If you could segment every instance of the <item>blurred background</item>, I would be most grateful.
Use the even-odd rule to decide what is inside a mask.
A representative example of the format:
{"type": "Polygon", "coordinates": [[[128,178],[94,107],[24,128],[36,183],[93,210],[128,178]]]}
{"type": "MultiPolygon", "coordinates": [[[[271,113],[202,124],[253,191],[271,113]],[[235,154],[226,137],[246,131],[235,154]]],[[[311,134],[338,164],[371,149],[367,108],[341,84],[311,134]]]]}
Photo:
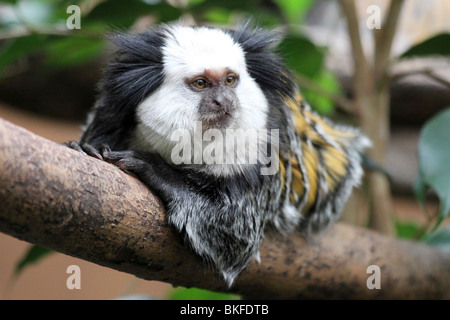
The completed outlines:
{"type": "MultiPolygon", "coordinates": [[[[283,31],[286,36],[279,49],[289,67],[296,75],[303,94],[316,111],[337,121],[359,125],[361,120],[357,108],[353,106],[355,62],[346,17],[339,0],[166,0],[87,0],[83,1],[43,0],[0,0],[0,117],[57,143],[78,139],[87,113],[94,103],[96,96],[96,85],[114,49],[105,39],[106,34],[116,31],[139,32],[159,23],[205,24],[230,28],[249,18],[259,25],[283,31]]],[[[391,220],[394,230],[390,235],[421,241],[437,225],[433,215],[441,215],[444,226],[446,214],[439,211],[442,199],[430,192],[425,213],[412,189],[420,167],[418,153],[421,131],[428,121],[450,106],[450,1],[434,0],[404,0],[399,14],[392,43],[388,53],[389,63],[386,69],[389,80],[388,119],[389,134],[382,162],[377,164],[389,179],[393,205],[391,220]]],[[[110,299],[139,294],[161,299],[190,297],[216,297],[200,291],[176,291],[168,284],[137,279],[132,276],[57,253],[38,253],[36,259],[26,255],[31,245],[0,233],[0,299],[110,299]],[[81,266],[82,290],[68,290],[66,286],[66,267],[73,264],[81,266]],[[25,266],[15,273],[21,260],[26,261],[25,266]]],[[[354,2],[360,38],[364,52],[369,59],[373,58],[376,47],[374,36],[378,17],[383,22],[391,5],[389,0],[359,0],[354,2]]],[[[370,228],[370,214],[364,202],[364,188],[348,205],[360,215],[344,214],[343,221],[370,228]]],[[[447,249],[450,242],[448,238],[439,244],[447,249]]],[[[443,148],[450,148],[448,142],[443,148]]]]}

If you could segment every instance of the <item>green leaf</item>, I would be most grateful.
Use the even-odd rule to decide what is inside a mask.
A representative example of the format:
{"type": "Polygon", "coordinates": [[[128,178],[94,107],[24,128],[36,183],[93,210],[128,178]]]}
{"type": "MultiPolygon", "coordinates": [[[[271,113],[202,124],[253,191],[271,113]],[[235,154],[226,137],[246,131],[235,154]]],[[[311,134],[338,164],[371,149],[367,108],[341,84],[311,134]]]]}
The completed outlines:
{"type": "Polygon", "coordinates": [[[172,6],[165,2],[153,6],[152,11],[159,20],[159,22],[166,22],[164,23],[170,22],[176,20],[182,15],[182,11],[179,9],[172,6]]]}
{"type": "Polygon", "coordinates": [[[206,11],[202,16],[202,17],[208,21],[215,23],[228,23],[230,19],[231,13],[231,12],[232,11],[221,8],[210,8],[212,9],[206,11]]]}
{"type": "Polygon", "coordinates": [[[207,0],[188,0],[188,4],[191,6],[193,6],[197,5],[206,1],[207,0]]]}
{"type": "Polygon", "coordinates": [[[92,10],[84,19],[89,22],[93,21],[102,22],[108,25],[112,28],[121,29],[127,29],[140,17],[146,15],[151,14],[157,17],[161,23],[175,20],[181,16],[181,10],[172,6],[165,2],[157,1],[152,2],[148,1],[132,0],[122,1],[124,0],[108,0],[101,3],[92,10]]]}
{"type": "Polygon", "coordinates": [[[16,277],[22,272],[24,268],[36,263],[46,256],[54,252],[50,249],[46,248],[36,245],[31,245],[27,252],[17,264],[15,268],[14,274],[16,277]]]}
{"type": "Polygon", "coordinates": [[[305,37],[291,34],[283,40],[283,41],[280,45],[284,59],[290,70],[308,77],[313,78],[321,72],[324,60],[324,51],[305,37]]]}
{"type": "Polygon", "coordinates": [[[198,1],[197,3],[193,2],[191,9],[198,12],[212,8],[220,8],[231,11],[246,11],[261,12],[261,0],[248,0],[244,1],[240,0],[207,0],[205,1],[198,1]]]}
{"type": "Polygon", "coordinates": [[[105,45],[104,40],[99,38],[90,38],[71,36],[72,37],[67,37],[55,39],[46,46],[45,51],[47,53],[48,65],[55,68],[67,67],[76,65],[80,65],[89,61],[98,56],[102,51],[105,45]]]}
{"type": "Polygon", "coordinates": [[[432,188],[436,193],[440,201],[440,220],[448,216],[450,209],[450,172],[449,168],[450,160],[450,149],[448,146],[450,139],[450,108],[447,108],[429,120],[424,126],[420,134],[418,150],[419,169],[419,173],[415,183],[415,190],[419,200],[423,201],[427,188],[432,188]]]}
{"type": "MultiPolygon", "coordinates": [[[[302,92],[305,98],[314,110],[318,112],[323,115],[329,115],[334,111],[335,107],[333,100],[328,97],[318,94],[317,92],[302,88],[302,92]]],[[[342,94],[339,83],[335,75],[331,71],[323,69],[315,78],[311,79],[314,83],[325,90],[331,94],[340,95],[342,94]]]]}
{"type": "Polygon", "coordinates": [[[314,0],[301,0],[303,1],[295,0],[275,0],[274,2],[279,6],[283,13],[290,23],[298,23],[303,21],[304,17],[314,2],[314,0]]]}
{"type": "Polygon", "coordinates": [[[8,40],[0,50],[0,78],[2,77],[2,73],[3,69],[12,63],[17,61],[23,57],[31,53],[38,51],[42,48],[42,45],[47,37],[43,35],[32,34],[32,35],[22,37],[8,40]]]}
{"type": "Polygon", "coordinates": [[[214,292],[212,291],[195,288],[186,288],[178,287],[169,295],[168,299],[173,300],[234,300],[239,299],[239,296],[231,294],[214,292]]]}
{"type": "Polygon", "coordinates": [[[403,58],[415,56],[436,55],[443,55],[447,56],[450,55],[450,33],[441,33],[426,40],[412,47],[402,54],[400,57],[403,58]]]}
{"type": "Polygon", "coordinates": [[[435,247],[439,250],[443,251],[447,253],[450,253],[450,227],[448,227],[444,229],[434,233],[430,235],[426,238],[424,242],[430,245],[435,247]]]}
{"type": "Polygon", "coordinates": [[[396,221],[396,225],[397,237],[407,239],[411,239],[419,233],[420,228],[417,224],[410,222],[406,222],[396,221]]]}
{"type": "Polygon", "coordinates": [[[127,29],[141,16],[152,12],[153,6],[138,0],[129,0],[125,1],[121,0],[110,0],[102,2],[98,5],[85,17],[86,21],[101,21],[115,28],[127,29]]]}
{"type": "Polygon", "coordinates": [[[416,197],[420,204],[424,205],[425,203],[426,195],[429,189],[430,188],[426,185],[420,172],[419,172],[416,177],[413,184],[413,189],[415,196],[416,197]]]}

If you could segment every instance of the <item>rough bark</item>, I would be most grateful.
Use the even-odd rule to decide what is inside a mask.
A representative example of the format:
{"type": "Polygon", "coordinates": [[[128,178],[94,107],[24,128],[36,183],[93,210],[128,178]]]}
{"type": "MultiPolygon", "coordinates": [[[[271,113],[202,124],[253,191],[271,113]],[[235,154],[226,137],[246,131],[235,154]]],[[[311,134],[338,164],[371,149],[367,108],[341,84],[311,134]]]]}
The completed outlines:
{"type": "Polygon", "coordinates": [[[234,287],[228,289],[215,273],[206,269],[197,256],[185,246],[176,231],[167,224],[162,204],[141,182],[111,165],[86,156],[37,136],[0,118],[0,231],[21,239],[146,279],[168,282],[175,285],[192,286],[220,291],[230,291],[248,298],[287,299],[300,298],[368,298],[399,299],[450,298],[450,257],[422,244],[397,240],[371,231],[342,224],[337,224],[322,234],[306,240],[296,233],[287,237],[267,235],[261,249],[261,265],[253,261],[238,279],[234,287]],[[376,264],[381,268],[381,289],[369,290],[365,284],[369,276],[366,272],[367,266],[376,264]]]}

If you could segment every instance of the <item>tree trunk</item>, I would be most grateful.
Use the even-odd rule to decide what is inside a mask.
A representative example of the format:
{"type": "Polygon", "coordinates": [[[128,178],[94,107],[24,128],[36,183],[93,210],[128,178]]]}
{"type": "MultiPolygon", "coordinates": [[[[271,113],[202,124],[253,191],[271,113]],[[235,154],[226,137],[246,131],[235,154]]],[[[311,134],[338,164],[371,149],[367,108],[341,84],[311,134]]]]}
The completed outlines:
{"type": "MultiPolygon", "coordinates": [[[[367,154],[370,159],[379,166],[384,167],[387,148],[389,140],[390,131],[389,120],[389,92],[384,89],[378,90],[373,86],[363,91],[357,96],[355,100],[361,107],[362,112],[360,120],[363,130],[372,141],[372,148],[367,150],[367,154]]],[[[393,215],[394,217],[394,210],[391,192],[390,183],[386,175],[382,172],[374,170],[368,170],[367,177],[369,192],[369,225],[372,229],[388,235],[395,235],[393,215]]]]}
{"type": "MultiPolygon", "coordinates": [[[[372,142],[372,147],[367,153],[371,159],[378,165],[383,166],[390,132],[389,114],[390,88],[389,84],[390,80],[388,71],[391,57],[391,50],[396,31],[398,20],[404,0],[391,1],[389,8],[385,13],[385,18],[381,29],[374,30],[375,44],[373,59],[369,59],[365,54],[359,30],[360,25],[355,5],[355,0],[341,0],[340,4],[347,23],[347,27],[353,54],[354,64],[354,83],[353,87],[354,111],[358,115],[363,130],[372,142]]],[[[388,235],[395,235],[393,216],[394,212],[390,186],[388,178],[381,172],[373,171],[368,174],[368,180],[370,225],[373,229],[388,235]]]]}

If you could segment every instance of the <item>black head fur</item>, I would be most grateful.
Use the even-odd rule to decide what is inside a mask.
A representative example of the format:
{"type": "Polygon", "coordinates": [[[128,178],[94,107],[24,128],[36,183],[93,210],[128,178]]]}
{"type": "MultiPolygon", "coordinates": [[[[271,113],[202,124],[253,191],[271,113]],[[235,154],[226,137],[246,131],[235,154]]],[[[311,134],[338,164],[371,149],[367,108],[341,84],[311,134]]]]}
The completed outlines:
{"type": "Polygon", "coordinates": [[[81,141],[96,145],[100,142],[105,143],[114,149],[126,148],[126,142],[129,138],[130,128],[134,128],[136,124],[135,114],[137,105],[161,85],[164,80],[162,48],[164,44],[164,29],[160,27],[135,35],[117,33],[108,37],[118,48],[113,59],[106,67],[98,88],[100,96],[95,107],[95,116],[83,135],[81,141]]]}
{"type": "Polygon", "coordinates": [[[288,97],[292,98],[295,93],[296,84],[293,75],[285,68],[282,60],[279,55],[273,52],[282,39],[282,35],[273,31],[263,29],[251,26],[251,22],[248,21],[230,33],[235,42],[239,43],[245,52],[245,57],[248,71],[258,84],[266,95],[269,92],[278,94],[281,98],[288,97]]]}

